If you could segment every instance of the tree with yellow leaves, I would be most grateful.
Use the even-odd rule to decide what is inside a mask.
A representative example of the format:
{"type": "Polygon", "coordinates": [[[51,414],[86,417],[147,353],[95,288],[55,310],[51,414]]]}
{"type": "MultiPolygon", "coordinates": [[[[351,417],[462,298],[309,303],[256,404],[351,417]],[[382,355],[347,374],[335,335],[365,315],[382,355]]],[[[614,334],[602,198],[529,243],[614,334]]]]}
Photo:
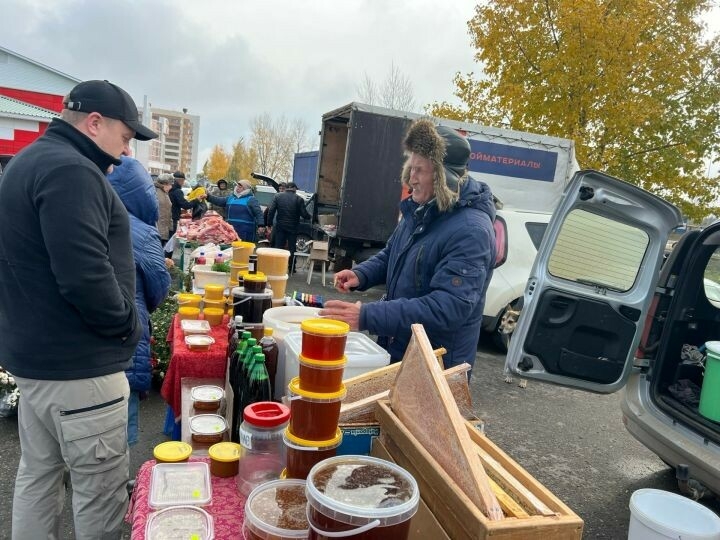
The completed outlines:
{"type": "Polygon", "coordinates": [[[230,164],[231,157],[225,149],[220,145],[215,145],[203,169],[204,173],[209,180],[216,183],[220,178],[225,178],[230,164]]]}
{"type": "Polygon", "coordinates": [[[653,192],[680,206],[686,216],[697,221],[711,213],[720,214],[715,204],[720,194],[717,177],[708,179],[708,163],[720,146],[720,37],[708,35],[701,16],[711,8],[711,0],[541,0],[496,0],[478,5],[468,27],[483,74],[477,79],[473,73],[455,75],[456,95],[464,105],[454,106],[446,102],[432,104],[428,112],[437,116],[547,134],[574,139],[580,167],[600,169],[653,192]]]}
{"type": "Polygon", "coordinates": [[[254,149],[245,144],[244,139],[240,138],[233,146],[232,155],[226,177],[227,181],[236,182],[242,179],[251,179],[250,175],[256,168],[257,160],[257,156],[254,149]]]}

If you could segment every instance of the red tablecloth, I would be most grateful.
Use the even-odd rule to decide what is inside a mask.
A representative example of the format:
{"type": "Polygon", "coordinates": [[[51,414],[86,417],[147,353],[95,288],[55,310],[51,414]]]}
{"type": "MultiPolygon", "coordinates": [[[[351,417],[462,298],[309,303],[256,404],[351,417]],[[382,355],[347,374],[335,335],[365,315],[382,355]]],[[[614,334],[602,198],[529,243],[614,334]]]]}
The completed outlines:
{"type": "Polygon", "coordinates": [[[172,356],[161,389],[161,395],[170,406],[175,414],[176,421],[180,421],[181,409],[181,384],[182,378],[187,377],[225,379],[226,369],[228,340],[227,335],[227,315],[224,319],[223,323],[211,329],[211,334],[215,341],[208,351],[192,351],[188,349],[185,343],[178,316],[176,314],[168,334],[168,341],[172,340],[172,356]]]}
{"type": "MultiPolygon", "coordinates": [[[[245,497],[240,494],[236,485],[236,477],[220,478],[211,475],[212,493],[212,503],[202,508],[213,517],[215,540],[236,540],[242,537],[241,530],[244,520],[245,497]]],[[[132,525],[131,540],[141,540],[145,538],[145,528],[149,515],[153,511],[148,504],[152,467],[156,464],[155,460],[149,460],[140,467],[128,509],[124,520],[132,525]]],[[[190,458],[190,461],[204,461],[209,463],[209,458],[190,458]]]]}

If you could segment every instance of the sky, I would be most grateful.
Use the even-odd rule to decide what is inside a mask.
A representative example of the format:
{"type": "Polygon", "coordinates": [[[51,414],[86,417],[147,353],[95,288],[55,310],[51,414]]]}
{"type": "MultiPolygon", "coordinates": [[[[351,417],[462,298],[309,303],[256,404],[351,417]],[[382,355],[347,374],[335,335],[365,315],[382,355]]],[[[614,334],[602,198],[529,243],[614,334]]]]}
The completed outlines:
{"type": "Polygon", "coordinates": [[[315,149],[318,145],[321,115],[360,98],[357,90],[366,74],[380,84],[394,65],[412,81],[415,99],[420,106],[440,100],[455,102],[453,79],[456,73],[478,72],[467,28],[477,1],[465,0],[0,0],[0,46],[79,79],[107,79],[126,89],[141,106],[145,95],[153,107],[177,110],[188,109],[188,113],[200,116],[199,164],[201,168],[214,145],[221,144],[227,149],[241,137],[249,140],[251,119],[268,112],[273,118],[302,119],[315,149]]]}

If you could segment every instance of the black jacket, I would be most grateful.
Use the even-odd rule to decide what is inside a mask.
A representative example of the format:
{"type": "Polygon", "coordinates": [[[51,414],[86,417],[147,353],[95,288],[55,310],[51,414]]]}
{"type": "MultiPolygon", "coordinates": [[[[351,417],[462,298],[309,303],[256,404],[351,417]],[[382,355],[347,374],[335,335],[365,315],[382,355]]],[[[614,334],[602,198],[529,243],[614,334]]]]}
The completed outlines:
{"type": "Polygon", "coordinates": [[[171,214],[172,216],[172,220],[176,222],[180,219],[181,211],[183,209],[193,209],[197,205],[197,201],[187,201],[180,185],[176,181],[168,193],[172,206],[171,214]]]}
{"type": "Polygon", "coordinates": [[[54,119],[44,135],[13,158],[0,180],[0,200],[4,201],[0,223],[0,355],[3,367],[15,375],[31,379],[64,380],[95,377],[123,371],[131,366],[131,359],[142,332],[135,307],[135,270],[127,211],[104,174],[110,165],[121,163],[104,152],[89,138],[64,121],[54,119]]]}
{"type": "Polygon", "coordinates": [[[297,232],[300,218],[311,219],[310,215],[305,208],[305,203],[302,197],[298,196],[295,191],[289,190],[278,194],[274,198],[268,209],[267,224],[272,225],[276,212],[277,214],[277,226],[284,230],[291,232],[297,232]]]}

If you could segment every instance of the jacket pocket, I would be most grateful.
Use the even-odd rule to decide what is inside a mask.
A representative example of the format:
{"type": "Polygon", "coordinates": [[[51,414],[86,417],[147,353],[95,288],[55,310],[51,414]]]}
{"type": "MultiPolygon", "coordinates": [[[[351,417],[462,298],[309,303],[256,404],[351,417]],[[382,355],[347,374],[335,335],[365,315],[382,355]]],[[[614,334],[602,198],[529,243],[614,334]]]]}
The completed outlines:
{"type": "Polygon", "coordinates": [[[120,465],[125,458],[128,447],[127,442],[127,403],[123,397],[106,403],[72,411],[61,411],[60,422],[64,446],[63,450],[66,458],[71,468],[83,474],[94,474],[104,472],[120,465]]]}

